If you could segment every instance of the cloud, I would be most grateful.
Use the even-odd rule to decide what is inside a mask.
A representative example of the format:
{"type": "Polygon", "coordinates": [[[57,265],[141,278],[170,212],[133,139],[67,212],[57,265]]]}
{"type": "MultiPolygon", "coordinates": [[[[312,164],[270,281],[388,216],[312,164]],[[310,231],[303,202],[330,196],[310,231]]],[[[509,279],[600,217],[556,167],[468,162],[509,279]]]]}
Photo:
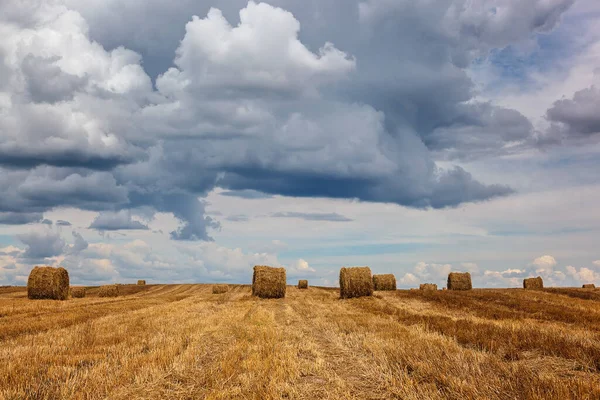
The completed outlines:
{"type": "MultiPolygon", "coordinates": [[[[428,263],[421,261],[414,266],[412,271],[404,274],[399,280],[400,286],[406,287],[414,285],[418,283],[434,283],[441,284],[446,281],[448,275],[453,269],[451,264],[446,264],[428,263]]],[[[471,268],[476,267],[476,265],[469,263],[471,268]]]]}
{"type": "Polygon", "coordinates": [[[247,199],[260,199],[271,198],[274,196],[250,189],[246,190],[230,190],[221,192],[220,195],[233,197],[237,197],[247,199]]]}
{"type": "Polygon", "coordinates": [[[236,215],[231,215],[227,217],[226,216],[226,220],[234,222],[245,222],[249,220],[248,217],[248,216],[242,214],[238,214],[236,215]]]}
{"type": "Polygon", "coordinates": [[[57,226],[70,226],[72,225],[69,221],[61,220],[57,220],[56,223],[57,226]]]}
{"type": "MultiPolygon", "coordinates": [[[[274,195],[339,198],[392,203],[419,208],[445,208],[509,195],[515,191],[508,185],[483,183],[460,166],[438,164],[435,160],[466,160],[510,153],[531,135],[531,124],[517,111],[474,100],[474,85],[466,69],[477,57],[486,57],[490,49],[528,40],[534,33],[552,30],[572,0],[533,1],[524,6],[512,0],[491,12],[489,3],[478,6],[463,0],[444,0],[432,13],[428,2],[357,1],[350,3],[334,0],[331,7],[279,0],[272,3],[226,2],[213,9],[208,2],[183,1],[166,6],[157,2],[52,2],[35,1],[3,4],[0,20],[0,183],[0,214],[5,220],[26,223],[39,221],[45,211],[67,207],[101,212],[102,218],[117,212],[115,227],[140,228],[144,225],[118,214],[142,208],[174,215],[180,223],[171,233],[171,239],[210,241],[219,223],[207,215],[202,198],[219,186],[225,195],[249,198],[274,195]]],[[[107,274],[113,273],[108,264],[102,264],[107,274]]],[[[340,220],[335,214],[318,217],[340,220]]]]}
{"type": "Polygon", "coordinates": [[[337,213],[313,213],[291,212],[277,212],[271,214],[271,217],[278,218],[294,218],[303,219],[309,221],[321,221],[340,222],[345,222],[353,220],[337,213]]]}
{"type": "Polygon", "coordinates": [[[149,229],[147,225],[142,224],[140,221],[132,220],[131,212],[128,210],[122,210],[116,213],[110,212],[101,212],[91,224],[88,228],[104,231],[129,230],[145,230],[149,229]]]}
{"type": "Polygon", "coordinates": [[[0,212],[0,224],[11,225],[19,225],[37,222],[41,221],[43,217],[42,213],[13,212],[9,211],[7,212],[0,212]]]}
{"type": "Polygon", "coordinates": [[[578,91],[574,94],[572,99],[562,99],[555,102],[552,107],[547,110],[547,119],[558,124],[553,129],[568,137],[577,136],[582,137],[591,136],[600,133],[600,117],[598,113],[600,106],[600,89],[595,86],[578,91]]]}
{"type": "Polygon", "coordinates": [[[40,222],[43,224],[48,225],[53,225],[53,221],[48,219],[44,219],[40,222]]]}
{"type": "Polygon", "coordinates": [[[16,235],[17,237],[22,243],[26,245],[26,249],[23,255],[24,258],[35,259],[42,259],[61,255],[65,249],[66,243],[58,233],[48,230],[44,230],[42,231],[32,231],[28,233],[16,235]]]}

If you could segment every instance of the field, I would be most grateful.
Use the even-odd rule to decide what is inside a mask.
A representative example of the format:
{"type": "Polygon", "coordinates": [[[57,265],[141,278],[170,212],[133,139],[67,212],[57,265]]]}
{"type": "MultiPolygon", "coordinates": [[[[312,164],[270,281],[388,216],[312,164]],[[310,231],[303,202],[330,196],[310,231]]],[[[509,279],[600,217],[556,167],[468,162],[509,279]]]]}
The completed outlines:
{"type": "Polygon", "coordinates": [[[549,289],[542,291],[526,291],[522,289],[424,292],[416,291],[377,292],[374,297],[340,300],[338,290],[312,287],[305,291],[288,286],[286,299],[262,300],[250,296],[250,286],[235,286],[225,294],[212,294],[210,285],[125,286],[127,294],[116,298],[99,298],[91,288],[86,298],[65,301],[27,300],[25,288],[0,288],[0,399],[235,399],[475,399],[600,399],[600,291],[575,289],[549,289]]]}

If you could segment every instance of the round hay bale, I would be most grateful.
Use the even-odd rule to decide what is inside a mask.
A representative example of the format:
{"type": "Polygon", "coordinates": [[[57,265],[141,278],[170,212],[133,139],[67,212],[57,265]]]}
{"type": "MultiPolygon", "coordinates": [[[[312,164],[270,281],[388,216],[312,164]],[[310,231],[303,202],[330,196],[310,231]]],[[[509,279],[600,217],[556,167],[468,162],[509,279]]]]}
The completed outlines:
{"type": "Polygon", "coordinates": [[[138,286],[142,286],[146,285],[146,281],[144,280],[138,280],[137,283],[138,286]]]}
{"type": "Polygon", "coordinates": [[[587,289],[593,289],[595,288],[595,284],[584,284],[583,283],[582,288],[587,289]]]}
{"type": "Polygon", "coordinates": [[[523,280],[523,288],[528,289],[542,289],[543,287],[543,282],[542,278],[539,276],[535,278],[527,278],[523,280]]]}
{"type": "Polygon", "coordinates": [[[84,298],[86,294],[86,292],[85,288],[79,287],[73,287],[75,288],[71,288],[71,296],[74,298],[84,298]]]}
{"type": "Polygon", "coordinates": [[[463,273],[456,272],[452,272],[448,275],[447,286],[448,290],[471,290],[472,288],[471,276],[469,272],[463,273]]]}
{"type": "Polygon", "coordinates": [[[43,299],[66,300],[69,295],[69,276],[67,270],[61,267],[55,268],[48,266],[37,266],[32,269],[28,278],[27,288],[28,298],[31,299],[43,299]]]}
{"type": "Polygon", "coordinates": [[[420,284],[419,289],[419,290],[430,291],[438,291],[437,284],[429,283],[424,283],[426,284],[420,284]]]}
{"type": "Polygon", "coordinates": [[[299,280],[298,284],[298,288],[301,289],[307,289],[308,287],[308,280],[299,280]]]}
{"type": "Polygon", "coordinates": [[[374,288],[373,285],[373,281],[370,268],[368,267],[341,267],[339,279],[340,287],[340,298],[349,298],[365,296],[372,296],[374,288]]]}
{"type": "Polygon", "coordinates": [[[119,285],[117,284],[113,284],[111,285],[107,285],[101,286],[98,293],[98,297],[117,297],[119,294],[119,285]]]}
{"type": "Polygon", "coordinates": [[[396,277],[392,274],[379,274],[377,275],[373,275],[373,282],[374,290],[379,291],[396,291],[396,277]]]}
{"type": "Polygon", "coordinates": [[[212,293],[215,294],[220,294],[225,293],[229,290],[229,286],[225,284],[218,284],[212,286],[212,293]]]}
{"type": "Polygon", "coordinates": [[[252,286],[252,295],[262,298],[281,298],[285,297],[286,289],[286,272],[285,268],[277,268],[266,266],[255,266],[254,268],[252,286]]]}

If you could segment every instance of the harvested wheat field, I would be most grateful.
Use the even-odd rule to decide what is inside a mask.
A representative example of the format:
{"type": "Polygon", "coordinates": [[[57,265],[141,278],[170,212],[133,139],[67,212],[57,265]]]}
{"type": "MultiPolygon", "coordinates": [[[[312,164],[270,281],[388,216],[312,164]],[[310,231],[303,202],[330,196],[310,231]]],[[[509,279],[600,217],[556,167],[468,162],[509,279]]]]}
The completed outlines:
{"type": "Polygon", "coordinates": [[[585,289],[500,290],[478,289],[467,291],[410,291],[378,292],[374,296],[339,300],[339,290],[314,287],[309,291],[288,285],[285,299],[261,299],[251,295],[251,286],[231,285],[228,292],[214,297],[211,285],[123,285],[118,298],[100,298],[98,288],[88,288],[85,298],[64,301],[28,300],[26,288],[0,288],[0,399],[416,399],[600,399],[600,291],[585,289]]]}

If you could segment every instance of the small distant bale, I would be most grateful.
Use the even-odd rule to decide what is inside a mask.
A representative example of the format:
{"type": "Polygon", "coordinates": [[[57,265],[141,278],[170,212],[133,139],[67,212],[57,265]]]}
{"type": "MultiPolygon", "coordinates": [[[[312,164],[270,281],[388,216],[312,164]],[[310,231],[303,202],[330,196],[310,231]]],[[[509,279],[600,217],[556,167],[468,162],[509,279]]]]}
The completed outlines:
{"type": "Polygon", "coordinates": [[[66,300],[69,295],[69,276],[67,270],[61,267],[55,268],[48,266],[35,266],[28,277],[27,290],[29,299],[43,299],[66,300]]]}
{"type": "Polygon", "coordinates": [[[349,298],[367,296],[372,296],[374,289],[373,281],[370,268],[368,267],[342,267],[340,270],[339,282],[340,286],[340,298],[349,298]]]}
{"type": "Polygon", "coordinates": [[[308,287],[308,280],[299,280],[298,283],[298,288],[301,289],[307,289],[308,287]]]}
{"type": "Polygon", "coordinates": [[[79,287],[73,287],[75,288],[71,288],[71,296],[74,298],[84,298],[86,294],[86,292],[85,288],[79,287]]]}
{"type": "Polygon", "coordinates": [[[215,294],[220,294],[225,293],[229,290],[229,286],[225,284],[216,284],[218,285],[213,285],[212,289],[212,293],[215,294]]]}
{"type": "Polygon", "coordinates": [[[445,287],[443,287],[442,290],[445,291],[448,289],[445,287]]]}
{"type": "Polygon", "coordinates": [[[533,278],[527,278],[523,280],[523,288],[528,289],[542,289],[543,287],[543,282],[542,278],[538,276],[539,277],[533,278]]]}
{"type": "Polygon", "coordinates": [[[285,297],[286,289],[286,272],[285,268],[277,268],[266,266],[255,266],[254,268],[252,286],[252,295],[262,298],[281,298],[285,297]]]}
{"type": "Polygon", "coordinates": [[[472,288],[471,276],[469,272],[463,273],[456,272],[452,272],[448,274],[447,287],[448,290],[471,290],[472,288]]]}
{"type": "Polygon", "coordinates": [[[420,284],[419,289],[423,291],[438,291],[437,284],[427,283],[423,283],[425,284],[420,284]]]}
{"type": "Polygon", "coordinates": [[[142,286],[146,285],[146,281],[144,280],[138,280],[137,283],[138,286],[142,286]]]}
{"type": "Polygon", "coordinates": [[[117,284],[113,284],[111,285],[106,285],[102,286],[99,288],[98,297],[117,297],[119,294],[119,285],[117,284]]]}
{"type": "Polygon", "coordinates": [[[595,289],[595,284],[584,284],[583,283],[582,288],[587,289],[595,289]]]}
{"type": "Polygon", "coordinates": [[[395,291],[397,287],[396,286],[396,277],[392,274],[380,274],[376,275],[373,275],[373,282],[374,290],[379,291],[395,291]]]}

